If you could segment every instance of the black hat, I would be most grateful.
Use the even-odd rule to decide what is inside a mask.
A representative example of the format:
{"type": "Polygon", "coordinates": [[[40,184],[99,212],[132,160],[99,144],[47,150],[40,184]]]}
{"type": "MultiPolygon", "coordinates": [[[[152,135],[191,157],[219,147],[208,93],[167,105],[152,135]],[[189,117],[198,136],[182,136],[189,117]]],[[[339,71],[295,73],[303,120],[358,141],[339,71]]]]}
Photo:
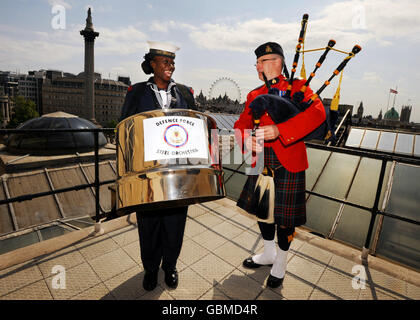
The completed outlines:
{"type": "Polygon", "coordinates": [[[257,57],[258,58],[265,55],[270,54],[278,54],[284,58],[284,55],[282,47],[277,43],[273,42],[268,42],[259,46],[255,51],[255,53],[257,57]]]}
{"type": "Polygon", "coordinates": [[[282,47],[277,43],[273,42],[268,42],[261,45],[254,51],[256,55],[257,59],[262,56],[269,54],[276,54],[280,55],[283,59],[283,72],[286,78],[289,78],[289,74],[285,63],[285,59],[282,47]]]}

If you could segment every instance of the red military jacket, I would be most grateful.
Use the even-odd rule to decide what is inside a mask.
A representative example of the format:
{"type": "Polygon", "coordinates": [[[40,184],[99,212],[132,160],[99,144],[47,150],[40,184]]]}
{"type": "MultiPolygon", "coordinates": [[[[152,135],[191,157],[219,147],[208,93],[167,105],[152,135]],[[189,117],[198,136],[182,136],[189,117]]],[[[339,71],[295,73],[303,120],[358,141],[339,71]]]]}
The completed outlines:
{"type": "MultiPolygon", "coordinates": [[[[309,108],[290,119],[282,123],[276,124],[279,131],[279,137],[273,141],[268,142],[264,141],[264,147],[272,147],[280,162],[289,172],[297,172],[307,170],[308,166],[306,147],[304,143],[301,139],[318,127],[326,118],[325,110],[319,98],[317,98],[309,108]]],[[[246,129],[252,129],[254,126],[252,115],[249,105],[257,96],[268,93],[268,88],[264,85],[255,89],[248,94],[244,110],[241,114],[239,118],[235,123],[234,128],[240,130],[235,130],[235,134],[238,144],[243,148],[244,141],[250,134],[249,130],[243,131],[246,129]]],[[[281,75],[274,79],[270,80],[271,86],[277,88],[281,91],[286,91],[288,83],[284,77],[281,75]]],[[[260,118],[260,127],[274,123],[270,116],[266,113],[260,118]]],[[[304,80],[294,80],[291,95],[300,89],[305,82],[304,80]]],[[[308,87],[305,92],[305,97],[303,101],[307,101],[313,95],[313,91],[308,87]]]]}

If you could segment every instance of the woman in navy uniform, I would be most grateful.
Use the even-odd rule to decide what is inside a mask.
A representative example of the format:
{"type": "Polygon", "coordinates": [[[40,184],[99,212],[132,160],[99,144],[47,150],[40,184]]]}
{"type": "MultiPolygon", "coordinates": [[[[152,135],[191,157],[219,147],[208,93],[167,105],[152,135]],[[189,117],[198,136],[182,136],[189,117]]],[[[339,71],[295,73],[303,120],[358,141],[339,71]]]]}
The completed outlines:
{"type": "MultiPolygon", "coordinates": [[[[158,273],[161,262],[165,275],[165,283],[172,288],[176,288],[178,284],[178,276],[176,266],[177,260],[181,250],[187,214],[188,206],[162,210],[157,209],[151,212],[136,211],[140,244],[141,258],[145,272],[143,283],[144,289],[148,291],[153,290],[157,284],[158,273]]],[[[179,48],[167,43],[153,42],[148,42],[151,50],[145,55],[141,67],[146,74],[154,74],[145,82],[138,83],[128,88],[121,114],[120,121],[132,115],[151,110],[171,108],[196,109],[192,90],[186,86],[173,82],[172,75],[175,69],[175,52],[179,48]]]]}

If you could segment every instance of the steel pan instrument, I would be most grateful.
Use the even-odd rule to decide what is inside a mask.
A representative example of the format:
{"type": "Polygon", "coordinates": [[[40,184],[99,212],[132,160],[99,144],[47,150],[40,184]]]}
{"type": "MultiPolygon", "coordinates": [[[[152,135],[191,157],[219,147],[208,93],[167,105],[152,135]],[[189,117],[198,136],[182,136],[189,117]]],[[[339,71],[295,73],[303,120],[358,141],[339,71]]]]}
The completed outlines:
{"type": "Polygon", "coordinates": [[[119,215],[125,214],[138,210],[145,211],[189,205],[223,198],[226,194],[223,179],[223,174],[219,152],[217,126],[215,120],[207,114],[187,109],[163,109],[145,112],[134,115],[125,119],[118,124],[116,133],[117,153],[116,208],[119,215]]]}

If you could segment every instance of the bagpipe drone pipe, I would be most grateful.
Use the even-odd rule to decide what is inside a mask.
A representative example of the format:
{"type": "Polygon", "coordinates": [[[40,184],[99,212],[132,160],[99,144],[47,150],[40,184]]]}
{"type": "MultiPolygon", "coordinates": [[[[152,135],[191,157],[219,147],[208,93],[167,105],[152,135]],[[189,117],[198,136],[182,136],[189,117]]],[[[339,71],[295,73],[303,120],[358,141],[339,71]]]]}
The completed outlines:
{"type": "MultiPolygon", "coordinates": [[[[276,124],[284,122],[309,108],[314,101],[318,98],[321,93],[330,83],[332,79],[342,71],[347,64],[362,48],[357,44],[353,48],[335,70],[328,80],[319,88],[317,92],[310,97],[307,101],[303,102],[305,93],[316,72],[321,66],[329,52],[335,44],[335,40],[329,40],[327,46],[317,62],[313,71],[300,90],[291,95],[295,73],[306,29],[308,15],[304,14],[302,21],[302,25],[297,46],[290,77],[288,80],[288,86],[284,96],[280,96],[278,89],[271,87],[264,74],[263,75],[266,85],[269,89],[268,94],[260,95],[251,102],[250,107],[256,127],[257,128],[259,124],[259,120],[264,113],[268,114],[276,124]]],[[[330,141],[335,139],[333,130],[339,114],[330,114],[330,108],[324,106],[326,115],[326,119],[320,126],[303,138],[304,141],[315,139],[330,141]]]]}

